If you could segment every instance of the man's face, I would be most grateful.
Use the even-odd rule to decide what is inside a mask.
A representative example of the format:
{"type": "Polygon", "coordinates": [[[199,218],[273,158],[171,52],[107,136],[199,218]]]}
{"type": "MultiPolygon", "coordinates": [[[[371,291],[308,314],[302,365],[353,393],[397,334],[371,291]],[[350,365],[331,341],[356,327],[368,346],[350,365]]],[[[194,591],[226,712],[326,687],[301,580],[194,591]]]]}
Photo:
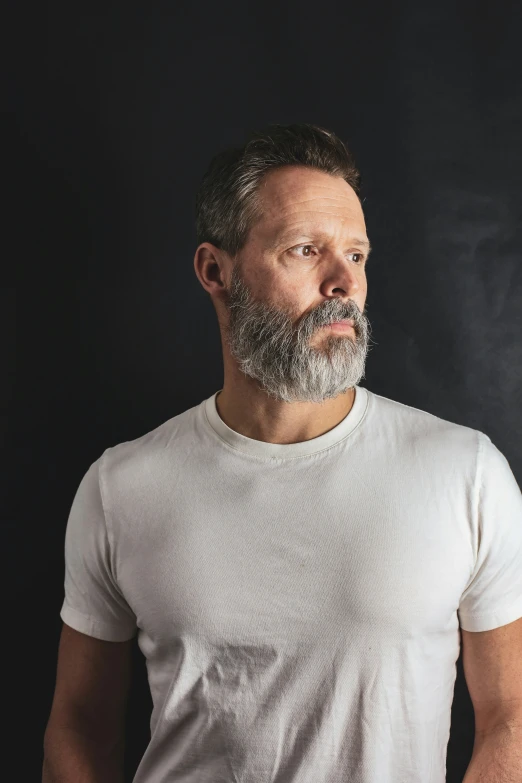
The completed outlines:
{"type": "Polygon", "coordinates": [[[365,266],[368,253],[365,221],[359,200],[353,189],[341,178],[317,170],[295,167],[286,167],[270,172],[264,179],[259,192],[262,217],[251,229],[247,242],[233,266],[228,288],[222,295],[226,316],[222,321],[223,335],[232,356],[243,373],[257,380],[269,396],[287,402],[318,402],[339,396],[358,383],[364,375],[370,330],[364,311],[367,289],[365,266]],[[336,331],[324,326],[343,319],[353,319],[354,329],[346,332],[336,331]]]}

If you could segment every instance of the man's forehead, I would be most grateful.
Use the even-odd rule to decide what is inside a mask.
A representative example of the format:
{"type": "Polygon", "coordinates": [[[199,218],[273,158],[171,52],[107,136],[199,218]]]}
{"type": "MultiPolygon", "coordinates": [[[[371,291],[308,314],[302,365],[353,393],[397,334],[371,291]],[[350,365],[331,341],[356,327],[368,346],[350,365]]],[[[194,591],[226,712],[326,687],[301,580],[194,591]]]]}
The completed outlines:
{"type": "Polygon", "coordinates": [[[360,208],[360,202],[354,190],[341,176],[337,176],[315,169],[300,167],[284,167],[270,172],[264,179],[259,191],[260,202],[266,215],[273,213],[280,214],[282,210],[289,213],[312,211],[319,209],[329,210],[334,209],[360,208]]]}
{"type": "Polygon", "coordinates": [[[260,203],[261,213],[253,232],[273,246],[302,234],[312,234],[316,237],[346,232],[355,239],[357,235],[363,244],[367,240],[364,216],[358,197],[350,186],[341,178],[319,172],[320,177],[310,177],[298,172],[297,176],[279,177],[279,182],[275,182],[275,176],[269,185],[262,189],[260,203]]]}

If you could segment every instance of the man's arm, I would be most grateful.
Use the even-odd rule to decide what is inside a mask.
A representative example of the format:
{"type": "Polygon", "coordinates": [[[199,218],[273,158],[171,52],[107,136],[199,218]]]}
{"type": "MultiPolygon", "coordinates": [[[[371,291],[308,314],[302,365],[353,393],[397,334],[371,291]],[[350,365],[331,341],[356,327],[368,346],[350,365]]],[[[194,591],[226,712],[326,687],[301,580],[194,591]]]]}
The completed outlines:
{"type": "Polygon", "coordinates": [[[120,742],[104,748],[99,739],[88,735],[84,729],[75,730],[71,728],[64,727],[47,729],[44,744],[44,760],[42,774],[42,783],[111,783],[124,783],[124,739],[122,735],[120,742]]]}
{"type": "Polygon", "coordinates": [[[64,624],[59,647],[56,685],[51,712],[44,737],[43,783],[123,783],[125,712],[131,673],[131,640],[123,642],[110,642],[85,635],[64,624]]]}
{"type": "Polygon", "coordinates": [[[522,779],[522,617],[513,622],[489,631],[471,632],[461,629],[463,648],[463,668],[475,715],[475,740],[472,757],[462,783],[494,783],[498,780],[504,783],[519,783],[522,779]]]}
{"type": "Polygon", "coordinates": [[[522,779],[522,722],[517,725],[508,723],[504,726],[500,726],[483,735],[475,735],[475,740],[472,757],[463,779],[463,783],[519,783],[522,779]]]}

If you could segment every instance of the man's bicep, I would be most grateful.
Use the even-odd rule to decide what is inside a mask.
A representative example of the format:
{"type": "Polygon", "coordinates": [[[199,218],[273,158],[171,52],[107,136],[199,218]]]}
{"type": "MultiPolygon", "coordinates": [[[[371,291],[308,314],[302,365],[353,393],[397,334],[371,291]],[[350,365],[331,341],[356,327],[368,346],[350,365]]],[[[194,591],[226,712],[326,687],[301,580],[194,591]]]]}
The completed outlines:
{"type": "Polygon", "coordinates": [[[476,733],[486,732],[500,724],[514,720],[522,724],[522,617],[515,621],[492,630],[480,632],[469,632],[462,629],[463,657],[463,668],[475,715],[476,733]]]}
{"type": "Polygon", "coordinates": [[[109,743],[123,734],[125,723],[125,712],[131,680],[132,658],[132,639],[121,642],[106,641],[92,637],[75,630],[64,623],[59,642],[56,682],[52,706],[46,732],[54,729],[67,728],[78,729],[109,743]]]}

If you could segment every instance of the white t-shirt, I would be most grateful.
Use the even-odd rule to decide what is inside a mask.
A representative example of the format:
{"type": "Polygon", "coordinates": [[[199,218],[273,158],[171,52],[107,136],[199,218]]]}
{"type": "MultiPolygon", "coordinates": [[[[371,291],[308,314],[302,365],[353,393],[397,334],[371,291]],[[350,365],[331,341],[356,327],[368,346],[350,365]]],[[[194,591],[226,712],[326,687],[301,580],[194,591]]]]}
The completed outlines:
{"type": "Polygon", "coordinates": [[[152,699],[151,738],[133,783],[444,783],[446,775],[446,755],[461,628],[484,632],[522,617],[522,495],[506,458],[483,432],[448,421],[357,386],[352,410],[335,428],[312,440],[291,444],[271,444],[246,437],[227,427],[217,412],[214,395],[136,439],[109,448],[87,469],[74,498],[65,535],[65,597],[60,618],[74,629],[102,640],[125,641],[138,634],[138,644],[145,657],[152,699]]]}

